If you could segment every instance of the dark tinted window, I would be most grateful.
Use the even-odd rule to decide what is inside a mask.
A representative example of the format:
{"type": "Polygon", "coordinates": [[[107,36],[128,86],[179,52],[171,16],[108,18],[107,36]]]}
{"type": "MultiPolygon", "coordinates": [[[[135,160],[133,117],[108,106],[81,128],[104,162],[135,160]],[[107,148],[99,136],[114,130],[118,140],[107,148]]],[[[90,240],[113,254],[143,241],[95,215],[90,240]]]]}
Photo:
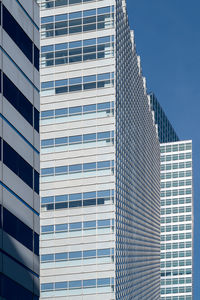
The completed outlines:
{"type": "Polygon", "coordinates": [[[30,228],[15,216],[6,209],[4,207],[3,212],[3,230],[17,240],[26,247],[32,251],[33,251],[33,232],[31,228],[30,228]]]}
{"type": "MultiPolygon", "coordinates": [[[[14,84],[4,73],[3,75],[3,96],[9,101],[11,105],[13,105],[16,110],[33,126],[33,106],[31,103],[22,93],[14,84]]],[[[39,112],[35,107],[34,110],[34,127],[39,133],[39,112]]]]}
{"type": "Polygon", "coordinates": [[[13,17],[7,9],[3,5],[3,28],[13,40],[26,56],[32,63],[33,59],[32,61],[33,54],[33,44],[31,40],[22,28],[13,17]]]}
{"type": "Polygon", "coordinates": [[[3,75],[3,94],[4,96],[15,108],[32,126],[33,124],[33,107],[31,103],[28,100],[21,92],[12,82],[4,73],[3,75]]]}
{"type": "Polygon", "coordinates": [[[25,182],[29,187],[33,188],[33,170],[32,166],[27,163],[11,146],[4,141],[3,144],[3,163],[9,168],[25,182]]]}
{"type": "Polygon", "coordinates": [[[1,273],[0,280],[0,298],[2,299],[11,300],[15,299],[16,300],[35,300],[39,299],[38,297],[33,295],[31,292],[20,285],[6,276],[2,274],[1,273]],[[34,297],[36,298],[33,298],[34,297]]]}
{"type": "Polygon", "coordinates": [[[3,28],[16,44],[29,60],[32,64],[33,62],[35,67],[38,71],[39,69],[39,51],[32,41],[22,28],[6,8],[7,7],[3,6],[3,28]],[[33,47],[34,49],[34,62],[33,59],[33,47]]]}
{"type": "Polygon", "coordinates": [[[34,189],[37,194],[39,194],[39,174],[35,169],[34,171],[34,189]]]}
{"type": "Polygon", "coordinates": [[[2,160],[1,150],[2,144],[2,139],[0,137],[0,160],[2,160]]]}
{"type": "Polygon", "coordinates": [[[39,132],[39,112],[35,107],[34,109],[34,127],[37,132],[39,132]]]}
{"type": "Polygon", "coordinates": [[[2,216],[1,218],[2,210],[2,206],[0,204],[0,228],[2,228],[2,216]]]}
{"type": "Polygon", "coordinates": [[[34,44],[34,64],[35,68],[39,71],[39,50],[34,44]]]}
{"type": "Polygon", "coordinates": [[[34,253],[39,256],[39,236],[35,231],[34,234],[34,253]]]}

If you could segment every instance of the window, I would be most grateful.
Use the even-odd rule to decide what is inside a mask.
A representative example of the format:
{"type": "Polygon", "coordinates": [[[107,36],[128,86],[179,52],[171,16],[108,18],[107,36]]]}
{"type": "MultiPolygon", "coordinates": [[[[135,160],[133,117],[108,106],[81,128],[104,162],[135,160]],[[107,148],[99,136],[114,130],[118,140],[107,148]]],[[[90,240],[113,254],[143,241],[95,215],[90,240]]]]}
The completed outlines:
{"type": "Polygon", "coordinates": [[[46,225],[48,226],[43,226],[41,227],[42,231],[40,232],[45,233],[50,233],[54,232],[54,225],[46,225]]]}
{"type": "Polygon", "coordinates": [[[46,176],[50,176],[62,174],[71,174],[76,173],[93,171],[104,170],[108,169],[112,167],[113,169],[114,161],[106,161],[102,162],[81,164],[66,166],[61,166],[54,168],[45,168],[41,170],[41,174],[43,177],[46,176]]]}
{"type": "Polygon", "coordinates": [[[30,300],[34,299],[35,300],[39,300],[39,297],[35,295],[21,285],[9,278],[3,274],[1,274],[1,297],[4,299],[15,299],[17,294],[18,299],[23,299],[30,300]]]}
{"type": "Polygon", "coordinates": [[[33,230],[30,228],[9,211],[7,209],[3,208],[3,230],[13,237],[30,250],[35,252],[36,255],[39,255],[39,251],[37,247],[39,246],[38,241],[39,243],[39,235],[36,233],[34,233],[34,239],[33,236],[33,230]],[[33,243],[35,243],[35,250],[33,250],[33,243]]]}
{"type": "Polygon", "coordinates": [[[28,121],[31,126],[34,126],[35,130],[39,131],[39,112],[31,103],[22,93],[7,76],[3,73],[3,95],[16,110],[24,117],[26,121],[28,121]],[[33,115],[34,117],[34,125],[33,122],[33,115]]]}
{"type": "Polygon", "coordinates": [[[88,86],[87,82],[89,82],[88,76],[81,77],[71,78],[68,80],[59,80],[54,82],[52,81],[46,82],[42,82],[41,85],[41,96],[45,96],[63,93],[73,92],[82,90],[86,89],[84,87],[87,83],[87,89],[101,88],[106,87],[113,87],[114,85],[114,73],[105,73],[107,74],[92,75],[95,76],[95,84],[89,84],[88,86]]]}
{"type": "Polygon", "coordinates": [[[54,286],[53,283],[44,283],[46,284],[41,284],[41,291],[48,291],[53,290],[54,286]]]}
{"type": "Polygon", "coordinates": [[[41,30],[41,37],[44,38],[63,35],[73,34],[95,30],[106,28],[112,28],[114,24],[114,7],[103,7],[105,8],[86,10],[72,13],[59,15],[48,17],[42,17],[41,22],[42,23],[41,30]]]}
{"type": "Polygon", "coordinates": [[[39,174],[33,169],[31,165],[22,158],[9,144],[4,141],[3,144],[3,163],[12,171],[24,181],[29,187],[33,189],[33,171],[35,171],[36,182],[35,183],[36,187],[35,192],[39,193],[39,186],[38,188],[39,180],[39,174]]]}
{"type": "Polygon", "coordinates": [[[58,224],[60,225],[55,225],[55,232],[59,232],[68,231],[68,224],[58,224]]]}
{"type": "Polygon", "coordinates": [[[47,254],[45,255],[41,255],[41,262],[49,262],[54,260],[54,255],[52,254],[47,254]]]}
{"type": "Polygon", "coordinates": [[[42,197],[41,202],[42,211],[43,210],[47,210],[62,209],[85,206],[99,205],[112,204],[114,201],[114,190],[104,190],[106,191],[91,192],[75,194],[65,195],[45,197],[42,197]],[[68,205],[68,201],[69,203],[69,208],[68,205]],[[54,207],[54,203],[55,201],[55,205],[54,207]],[[83,203],[82,201],[83,198],[83,203]]]}
{"type": "MultiPolygon", "coordinates": [[[[102,115],[101,112],[105,112],[108,113],[112,112],[113,115],[114,102],[104,102],[106,103],[95,104],[82,106],[80,107],[75,107],[59,109],[54,111],[55,110],[50,110],[41,112],[41,119],[44,120],[49,119],[64,118],[68,117],[72,115],[82,116],[83,115],[87,115],[93,113],[98,114],[98,112],[100,116],[102,115]]],[[[103,116],[104,118],[104,113],[103,116]]],[[[66,118],[65,121],[66,123],[66,118]]]]}
{"type": "Polygon", "coordinates": [[[37,70],[39,70],[39,52],[38,48],[34,45],[32,41],[22,28],[10,13],[3,4],[3,28],[7,33],[20,49],[29,60],[32,64],[33,63],[37,70]],[[33,51],[34,48],[34,53],[33,51]]]}
{"type": "Polygon", "coordinates": [[[55,261],[64,261],[68,259],[68,253],[56,253],[55,256],[55,261]]]}
{"type": "Polygon", "coordinates": [[[63,6],[70,5],[78,4],[88,2],[93,2],[97,0],[39,0],[40,5],[41,9],[49,9],[51,8],[63,6]]]}

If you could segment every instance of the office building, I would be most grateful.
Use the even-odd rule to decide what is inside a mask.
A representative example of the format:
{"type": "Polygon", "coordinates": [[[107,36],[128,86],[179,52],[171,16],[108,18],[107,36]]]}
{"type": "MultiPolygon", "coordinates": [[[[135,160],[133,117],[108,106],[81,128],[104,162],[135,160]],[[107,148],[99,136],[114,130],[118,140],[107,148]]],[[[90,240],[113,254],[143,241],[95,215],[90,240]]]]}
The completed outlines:
{"type": "Polygon", "coordinates": [[[41,8],[41,218],[41,299],[68,299],[72,300],[109,299],[160,299],[160,149],[157,132],[146,91],[145,80],[142,76],[140,62],[135,49],[134,36],[129,27],[125,1],[113,0],[63,0],[47,1],[41,0],[40,4],[41,8]]]}
{"type": "Polygon", "coordinates": [[[179,138],[170,122],[167,117],[164,111],[161,106],[156,97],[153,93],[150,93],[149,96],[150,98],[151,108],[154,113],[155,124],[158,126],[158,131],[159,139],[160,143],[164,143],[173,142],[179,141],[179,138]]]}
{"type": "Polygon", "coordinates": [[[180,141],[175,131],[166,116],[155,95],[151,92],[150,97],[151,107],[154,113],[154,118],[158,128],[158,133],[161,146],[161,299],[170,300],[188,300],[192,299],[192,268],[193,246],[192,230],[193,228],[193,208],[192,151],[192,141],[180,141]]]}
{"type": "Polygon", "coordinates": [[[39,151],[40,147],[39,134],[39,41],[39,6],[34,0],[2,0],[0,3],[1,19],[0,17],[1,29],[0,56],[1,73],[0,71],[1,80],[0,89],[1,93],[0,116],[0,229],[0,299],[13,300],[35,300],[39,299],[39,234],[40,230],[39,221],[39,211],[40,207],[39,194],[39,151]]]}
{"type": "Polygon", "coordinates": [[[193,204],[192,165],[192,141],[180,141],[171,143],[161,144],[161,299],[170,300],[188,300],[192,299],[192,270],[193,238],[192,234],[193,222],[193,204]]]}

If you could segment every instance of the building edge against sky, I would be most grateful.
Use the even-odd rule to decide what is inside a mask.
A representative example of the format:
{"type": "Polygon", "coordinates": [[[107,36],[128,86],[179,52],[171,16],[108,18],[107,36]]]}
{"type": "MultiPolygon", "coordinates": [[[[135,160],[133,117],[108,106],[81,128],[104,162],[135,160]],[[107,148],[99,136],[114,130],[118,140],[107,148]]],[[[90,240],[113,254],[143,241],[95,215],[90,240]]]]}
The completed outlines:
{"type": "Polygon", "coordinates": [[[156,128],[154,124],[149,100],[146,93],[145,80],[142,76],[140,63],[133,40],[133,34],[129,28],[125,1],[60,1],[41,1],[41,97],[41,226],[41,298],[58,300],[66,297],[72,299],[120,299],[159,299],[160,293],[160,151],[156,128]]]}
{"type": "Polygon", "coordinates": [[[151,108],[154,114],[154,117],[155,123],[158,127],[158,134],[160,143],[164,143],[171,142],[179,141],[179,138],[173,127],[167,117],[164,111],[161,106],[156,97],[153,93],[149,93],[151,108]]]}
{"type": "Polygon", "coordinates": [[[146,91],[146,80],[142,76],[142,72],[140,62],[140,57],[137,56],[134,38],[134,32],[130,30],[126,8],[126,1],[116,1],[116,110],[116,151],[115,155],[116,163],[116,234],[116,299],[159,299],[160,285],[160,268],[159,264],[160,248],[160,189],[159,185],[160,167],[159,159],[160,155],[157,131],[153,122],[153,118],[148,97],[146,91]]]}
{"type": "Polygon", "coordinates": [[[193,182],[192,159],[192,141],[180,141],[174,129],[165,114],[154,94],[152,93],[148,96],[150,97],[151,107],[154,113],[155,124],[157,124],[161,150],[161,299],[170,300],[187,300],[192,299],[193,287],[193,182]]]}
{"type": "Polygon", "coordinates": [[[31,0],[8,1],[2,0],[0,3],[1,12],[0,53],[1,75],[0,136],[0,235],[0,298],[10,300],[16,299],[23,300],[39,299],[39,212],[40,208],[39,193],[39,151],[40,147],[39,140],[39,89],[40,89],[39,78],[39,7],[35,1],[31,0]]]}

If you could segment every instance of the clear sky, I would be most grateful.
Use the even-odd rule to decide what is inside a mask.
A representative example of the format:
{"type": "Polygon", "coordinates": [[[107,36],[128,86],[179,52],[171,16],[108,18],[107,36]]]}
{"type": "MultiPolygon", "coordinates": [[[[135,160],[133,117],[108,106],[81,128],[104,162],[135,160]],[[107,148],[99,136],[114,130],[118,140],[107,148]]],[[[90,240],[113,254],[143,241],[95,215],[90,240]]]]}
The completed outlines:
{"type": "Polygon", "coordinates": [[[153,91],[175,129],[180,139],[193,139],[193,145],[194,186],[194,300],[200,300],[200,198],[200,113],[200,0],[127,0],[127,5],[130,27],[134,29],[137,51],[141,58],[143,73],[147,80],[148,91],[153,91]]]}

